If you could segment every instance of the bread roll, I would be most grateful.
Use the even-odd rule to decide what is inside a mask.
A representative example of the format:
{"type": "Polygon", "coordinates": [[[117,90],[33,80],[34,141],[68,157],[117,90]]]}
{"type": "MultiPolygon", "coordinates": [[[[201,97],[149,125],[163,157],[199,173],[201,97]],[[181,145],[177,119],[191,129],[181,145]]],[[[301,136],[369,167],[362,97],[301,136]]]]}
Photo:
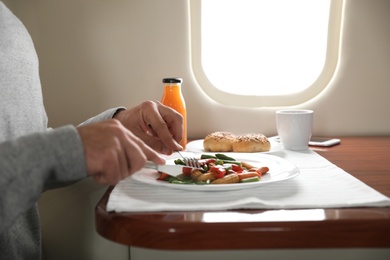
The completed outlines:
{"type": "Polygon", "coordinates": [[[215,132],[206,136],[204,140],[203,144],[205,151],[218,152],[231,152],[233,149],[233,144],[236,140],[236,136],[234,134],[227,132],[215,132]]]}
{"type": "Polygon", "coordinates": [[[236,141],[233,144],[233,152],[245,152],[249,153],[256,152],[262,152],[269,151],[270,149],[270,143],[267,137],[262,134],[249,133],[251,134],[246,134],[240,135],[236,137],[236,141]]]}

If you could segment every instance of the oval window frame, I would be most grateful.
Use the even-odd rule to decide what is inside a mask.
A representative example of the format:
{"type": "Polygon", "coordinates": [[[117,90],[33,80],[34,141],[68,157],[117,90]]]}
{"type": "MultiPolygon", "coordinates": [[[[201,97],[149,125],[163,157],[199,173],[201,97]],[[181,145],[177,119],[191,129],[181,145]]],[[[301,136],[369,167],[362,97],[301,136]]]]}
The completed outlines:
{"type": "Polygon", "coordinates": [[[214,86],[208,79],[202,67],[201,54],[201,0],[190,0],[190,15],[191,23],[190,27],[191,39],[191,49],[192,71],[197,82],[203,91],[212,99],[221,104],[225,105],[243,107],[264,107],[291,106],[300,104],[309,101],[317,96],[328,86],[334,75],[339,61],[339,51],[341,39],[342,17],[344,2],[343,0],[331,0],[330,7],[326,56],[324,66],[317,79],[308,87],[304,90],[296,93],[281,95],[267,95],[259,96],[234,94],[222,91],[214,86]]]}

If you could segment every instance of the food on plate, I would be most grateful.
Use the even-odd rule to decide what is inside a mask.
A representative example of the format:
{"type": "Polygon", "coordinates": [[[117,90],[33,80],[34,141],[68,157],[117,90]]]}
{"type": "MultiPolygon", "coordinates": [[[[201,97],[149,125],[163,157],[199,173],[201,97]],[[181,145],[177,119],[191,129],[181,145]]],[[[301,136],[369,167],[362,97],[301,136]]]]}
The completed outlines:
{"type": "Polygon", "coordinates": [[[268,139],[265,135],[261,134],[251,133],[249,134],[245,134],[237,136],[236,140],[233,144],[233,151],[236,152],[245,152],[249,153],[256,152],[262,152],[269,151],[271,147],[270,143],[268,139]]]}
{"type": "MultiPolygon", "coordinates": [[[[199,168],[183,167],[183,173],[180,175],[175,177],[171,176],[164,172],[160,172],[157,180],[169,182],[173,184],[225,184],[244,183],[260,181],[262,176],[270,170],[267,166],[256,167],[247,162],[239,161],[222,153],[218,153],[213,155],[209,154],[202,154],[198,160],[200,166],[199,168]]],[[[185,165],[185,162],[180,158],[175,160],[175,164],[180,165],[185,165]]]]}
{"type": "Polygon", "coordinates": [[[218,152],[229,152],[233,150],[233,144],[236,140],[236,135],[233,134],[229,132],[215,132],[206,136],[203,142],[203,146],[205,150],[205,151],[218,152]]]}
{"type": "Polygon", "coordinates": [[[226,175],[221,178],[217,179],[216,180],[211,183],[213,184],[222,184],[239,183],[240,181],[240,180],[237,173],[234,173],[226,175]]]}
{"type": "Polygon", "coordinates": [[[203,142],[203,146],[205,151],[216,152],[244,152],[248,153],[259,152],[265,152],[271,150],[271,145],[268,139],[265,135],[258,133],[249,133],[240,135],[236,135],[232,133],[228,132],[213,132],[205,137],[203,142]]]}

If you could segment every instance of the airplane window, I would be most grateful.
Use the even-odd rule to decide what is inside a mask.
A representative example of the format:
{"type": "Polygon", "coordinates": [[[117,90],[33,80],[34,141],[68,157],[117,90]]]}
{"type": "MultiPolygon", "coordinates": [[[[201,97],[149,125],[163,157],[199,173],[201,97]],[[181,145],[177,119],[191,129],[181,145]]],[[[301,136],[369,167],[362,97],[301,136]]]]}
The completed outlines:
{"type": "Polygon", "coordinates": [[[322,0],[315,1],[306,0],[191,0],[192,53],[194,74],[199,83],[206,93],[221,103],[245,106],[273,106],[298,104],[308,100],[319,94],[329,82],[337,66],[339,36],[340,32],[342,1],[322,0]]]}

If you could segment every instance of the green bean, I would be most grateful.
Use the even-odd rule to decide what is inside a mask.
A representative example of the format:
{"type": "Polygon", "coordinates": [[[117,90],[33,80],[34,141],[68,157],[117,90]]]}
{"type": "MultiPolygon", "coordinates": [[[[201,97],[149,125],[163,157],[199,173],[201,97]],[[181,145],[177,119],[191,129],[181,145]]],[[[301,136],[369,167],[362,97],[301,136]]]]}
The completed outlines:
{"type": "Polygon", "coordinates": [[[202,154],[200,158],[201,159],[215,159],[218,157],[215,156],[206,154],[202,154]]]}
{"type": "Polygon", "coordinates": [[[173,180],[169,183],[174,184],[193,184],[193,181],[191,180],[182,180],[177,179],[173,180]]]}
{"type": "Polygon", "coordinates": [[[260,181],[260,178],[256,176],[255,177],[251,177],[243,179],[239,182],[243,183],[256,182],[260,181]]]}
{"type": "Polygon", "coordinates": [[[178,158],[179,159],[174,160],[174,163],[177,165],[185,165],[185,163],[182,159],[178,158]]]}
{"type": "Polygon", "coordinates": [[[214,155],[219,159],[223,160],[236,161],[235,159],[224,154],[218,153],[214,155]]]}
{"type": "Polygon", "coordinates": [[[232,160],[234,161],[224,160],[223,159],[224,164],[235,164],[241,166],[242,166],[242,163],[238,161],[232,160]]]}

